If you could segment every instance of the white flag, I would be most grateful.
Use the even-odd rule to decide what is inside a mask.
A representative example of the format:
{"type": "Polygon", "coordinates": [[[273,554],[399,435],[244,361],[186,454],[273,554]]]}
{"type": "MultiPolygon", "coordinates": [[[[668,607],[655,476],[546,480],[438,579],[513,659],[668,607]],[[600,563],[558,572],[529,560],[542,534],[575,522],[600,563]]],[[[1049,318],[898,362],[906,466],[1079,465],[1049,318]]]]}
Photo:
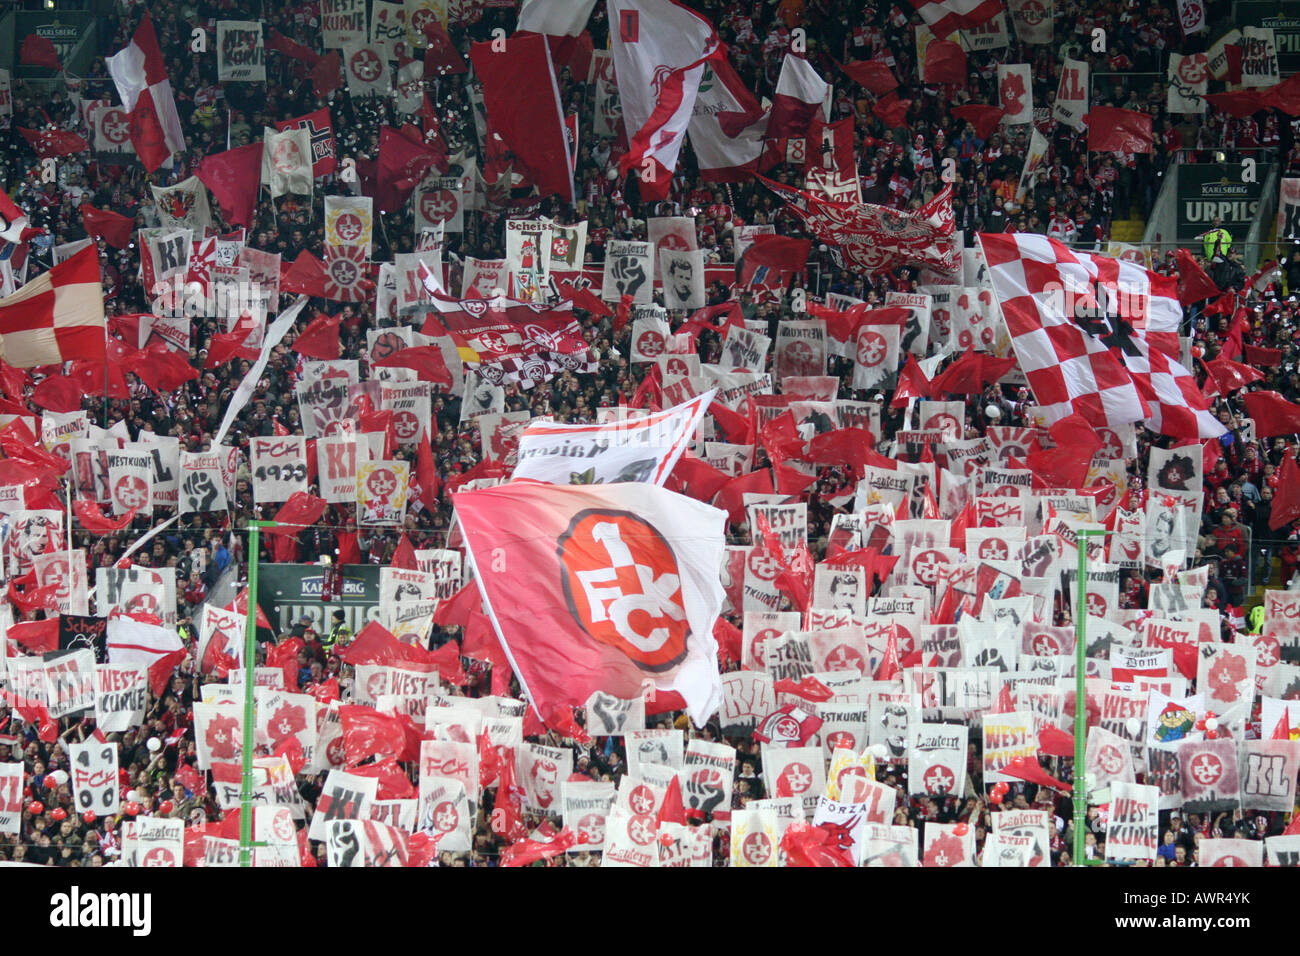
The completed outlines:
{"type": "Polygon", "coordinates": [[[309,131],[303,128],[295,128],[278,133],[270,127],[265,127],[261,182],[269,186],[273,198],[288,193],[311,196],[313,192],[312,155],[309,131]]]}

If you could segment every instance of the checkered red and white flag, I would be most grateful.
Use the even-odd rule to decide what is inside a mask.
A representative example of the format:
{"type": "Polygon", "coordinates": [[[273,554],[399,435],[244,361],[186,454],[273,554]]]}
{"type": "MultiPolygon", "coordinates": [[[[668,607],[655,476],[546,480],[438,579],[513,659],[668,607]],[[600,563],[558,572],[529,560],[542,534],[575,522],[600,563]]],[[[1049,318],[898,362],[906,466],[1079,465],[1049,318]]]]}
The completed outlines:
{"type": "Polygon", "coordinates": [[[1072,251],[1061,243],[1036,234],[979,234],[990,275],[1017,356],[1049,424],[1077,411],[1099,428],[1143,420],[1152,430],[1180,438],[1218,437],[1224,430],[1208,412],[1209,404],[1192,373],[1179,363],[1178,327],[1182,317],[1175,278],[1158,275],[1134,263],[1072,251]]]}
{"type": "Polygon", "coordinates": [[[14,295],[0,299],[0,358],[19,369],[58,364],[74,359],[89,359],[104,363],[106,355],[105,315],[98,253],[94,246],[89,246],[22,286],[14,295]]]}

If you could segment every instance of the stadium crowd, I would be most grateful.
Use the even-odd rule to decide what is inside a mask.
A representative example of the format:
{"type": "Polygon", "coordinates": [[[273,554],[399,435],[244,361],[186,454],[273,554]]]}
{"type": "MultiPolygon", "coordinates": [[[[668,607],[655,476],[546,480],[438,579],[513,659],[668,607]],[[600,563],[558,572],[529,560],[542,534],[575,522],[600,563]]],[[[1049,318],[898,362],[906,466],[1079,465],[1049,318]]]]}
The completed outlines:
{"type": "MultiPolygon", "coordinates": [[[[859,0],[701,0],[691,4],[714,23],[740,77],[758,96],[771,95],[794,28],[806,30],[809,60],[836,88],[830,118],[852,117],[863,201],[914,211],[940,191],[943,160],[956,159],[953,213],[969,244],[978,232],[1037,232],[1086,250],[1105,251],[1113,221],[1149,216],[1168,165],[1220,150],[1233,157],[1262,150],[1299,162],[1300,126],[1271,111],[1242,119],[1168,115],[1162,81],[1167,51],[1196,51],[1206,34],[1183,41],[1172,2],[1057,2],[1053,46],[1023,47],[1012,32],[1006,48],[972,54],[965,87],[925,86],[917,78],[913,11],[859,0]],[[1049,119],[1062,62],[1067,55],[1089,61],[1095,103],[1151,112],[1159,142],[1153,155],[1088,153],[1086,135],[1049,119]],[[985,139],[949,112],[955,105],[996,103],[996,65],[1031,62],[1036,125],[1049,137],[1049,153],[1022,203],[1014,199],[1030,137],[1027,126],[994,132],[985,139]],[[900,124],[888,126],[837,62],[889,57],[908,107],[900,124]],[[1086,38],[1099,26],[1109,39],[1105,53],[1092,53],[1086,38]]],[[[129,42],[144,6],[124,2],[98,26],[99,59],[77,82],[15,81],[13,114],[0,136],[0,177],[7,192],[45,234],[33,240],[28,279],[48,266],[50,247],[84,238],[80,203],[133,216],[138,229],[160,223],[149,188],[186,180],[205,156],[253,141],[274,122],[329,107],[341,156],[375,157],[381,123],[401,124],[390,102],[337,90],[325,101],[314,97],[307,64],[268,50],[266,84],[217,83],[215,57],[189,52],[192,30],[241,13],[229,2],[162,0],[149,4],[189,146],[171,165],[148,175],[133,156],[112,161],[92,151],[60,159],[56,182],[42,182],[38,158],[18,127],[80,129],[79,99],[116,98],[103,60],[129,42]]],[[[204,682],[192,657],[178,667],[164,694],[151,698],[143,727],[116,735],[127,809],[116,818],[83,819],[72,800],[66,742],[89,739],[94,720],[64,720],[53,743],[0,704],[0,761],[22,760],[29,774],[21,834],[0,835],[0,859],[70,867],[106,865],[121,856],[120,822],[137,812],[199,824],[223,817],[196,763],[192,708],[204,682]]],[[[730,264],[737,226],[771,222],[782,235],[801,236],[798,220],[760,182],[705,183],[685,148],[667,200],[641,203],[636,182],[614,173],[627,143],[593,135],[594,84],[564,68],[559,76],[562,103],[580,118],[576,205],[545,197],[534,209],[564,222],[589,221],[587,264],[599,264],[609,240],[644,239],[649,216],[692,216],[708,262],[730,264]]],[[[1295,437],[1259,440],[1241,426],[1247,416],[1240,395],[1215,398],[1214,412],[1225,428],[1220,455],[1207,457],[1203,519],[1193,565],[1211,568],[1205,606],[1219,609],[1224,634],[1247,630],[1244,612],[1254,586],[1286,586],[1300,567],[1300,530],[1295,522],[1271,531],[1270,510],[1283,461],[1297,454],[1295,437]]],[[[438,394],[433,402],[432,449],[444,490],[438,510],[411,508],[402,529],[358,529],[353,505],[333,505],[286,550],[263,538],[261,559],[389,565],[403,535],[417,548],[444,547],[453,515],[447,490],[482,460],[480,432],[462,419],[459,395],[438,394]]],[[[197,611],[211,592],[247,578],[246,524],[273,516],[276,507],[255,504],[246,454],[229,512],[187,514],[131,558],[137,565],[177,567],[179,631],[192,643],[197,611]]],[[[206,451],[249,360],[206,366],[210,336],[226,331],[215,318],[195,318],[189,358],[201,376],[168,393],[157,393],[128,372],[129,400],[85,394],[82,405],[94,422],[179,438],[183,451],[206,451]]],[[[1209,362],[1232,343],[1280,352],[1257,386],[1300,401],[1299,248],[1276,276],[1243,290],[1242,309],[1226,316],[1188,309],[1194,355],[1209,362]]],[[[565,372],[531,389],[507,386],[506,409],[567,422],[594,422],[597,410],[628,403],[650,366],[629,363],[630,329],[615,333],[610,319],[577,310],[584,334],[602,360],[594,374],[565,372]]],[[[378,327],[373,303],[312,300],[293,331],[274,349],[254,397],[239,415],[227,441],[245,449],[251,436],[303,433],[294,393],[303,360],[293,349],[294,336],[319,314],[341,315],[342,357],[365,359],[366,331],[378,327]]],[[[1068,797],[1034,784],[1015,783],[1003,806],[986,799],[977,745],[972,741],[965,800],[908,797],[905,763],[879,765],[878,778],[899,790],[895,823],[966,822],[981,847],[993,813],[1029,807],[1052,811],[1052,864],[1069,863],[1073,824],[1068,797]]],[[[247,244],[292,260],[304,249],[323,257],[323,197],[346,189],[330,175],[306,202],[300,197],[260,198],[247,244]]],[[[1158,866],[1195,866],[1201,838],[1276,836],[1285,825],[1284,813],[1183,814],[1162,812],[1158,866]]],[[[277,634],[261,631],[263,653],[278,640],[301,637],[300,682],[310,693],[334,681],[346,691],[353,672],[337,655],[352,635],[300,623],[277,634]]],[[[840,292],[878,304],[888,291],[911,291],[919,278],[908,267],[873,276],[838,267],[831,251],[815,242],[808,272],[810,293],[840,292]]],[[[448,154],[480,152],[467,73],[426,80],[448,154]]],[[[109,317],[149,312],[135,248],[116,249],[97,240],[109,317]]],[[[447,236],[452,288],[459,288],[459,260],[503,257],[505,208],[467,212],[463,234],[447,236]]],[[[1026,390],[995,385],[966,398],[966,438],[980,437],[988,424],[1029,425],[1032,402],[1026,390]]],[[[575,772],[588,779],[617,781],[628,765],[620,738],[601,737],[586,746],[552,731],[536,740],[575,752],[575,772]]],[[[260,5],[265,26],[309,47],[320,48],[318,4],[268,0],[260,5]]],[[[514,10],[462,2],[467,19],[449,30],[460,51],[514,25],[514,10]]],[[[162,514],[112,534],[74,533],[92,568],[111,566],[162,514]]],[[[750,739],[725,738],[738,752],[733,809],[765,796],[759,746],[750,739]]],[[[415,226],[409,206],[383,216],[372,257],[376,263],[415,249],[415,226]]],[[[442,854],[442,865],[495,865],[502,841],[491,832],[492,790],[481,803],[470,854],[442,854]]],[[[708,292],[711,305],[737,297],[746,318],[767,319],[773,334],[789,302],[716,283],[708,292]]],[[[840,482],[827,472],[809,493],[809,547],[820,560],[836,507],[823,496],[840,482]]],[[[1239,245],[1200,259],[1223,289],[1246,284],[1239,245]]],[[[1175,442],[1139,428],[1139,454],[1130,467],[1129,488],[1141,491],[1149,448],[1175,442]]],[[[1143,608],[1154,571],[1124,577],[1121,606],[1143,608]]],[[[869,400],[874,395],[852,388],[852,360],[829,358],[842,398],[869,400]]],[[[452,694],[488,694],[489,669],[466,657],[469,682],[452,694]]],[[[1089,857],[1104,858],[1105,824],[1094,807],[1087,840],[1089,857]]],[[[589,28],[594,49],[608,46],[604,4],[597,4],[589,28]]],[[[702,362],[717,361],[722,339],[707,329],[697,342],[702,362]]],[[[905,422],[886,397],[881,436],[886,442],[905,422]]],[[[311,815],[324,774],[296,780],[311,815]]],[[[779,162],[766,175],[799,186],[799,168],[779,162]]],[[[559,854],[546,865],[595,865],[594,854],[559,854]]],[[[686,716],[649,717],[647,726],[689,728],[686,716]]],[[[715,837],[715,866],[730,858],[725,830],[715,837]]],[[[1153,257],[1157,271],[1174,270],[1171,250],[1153,257]]],[[[434,628],[434,648],[457,636],[455,629],[434,628]]],[[[749,543],[749,528],[732,525],[729,541],[749,543]]],[[[719,742],[722,729],[713,723],[697,732],[719,742]]],[[[325,844],[315,842],[308,854],[325,863],[325,844]]],[[[1058,608],[1056,624],[1070,623],[1069,608],[1058,608]]],[[[1211,20],[1228,5],[1210,4],[1211,20]]]]}

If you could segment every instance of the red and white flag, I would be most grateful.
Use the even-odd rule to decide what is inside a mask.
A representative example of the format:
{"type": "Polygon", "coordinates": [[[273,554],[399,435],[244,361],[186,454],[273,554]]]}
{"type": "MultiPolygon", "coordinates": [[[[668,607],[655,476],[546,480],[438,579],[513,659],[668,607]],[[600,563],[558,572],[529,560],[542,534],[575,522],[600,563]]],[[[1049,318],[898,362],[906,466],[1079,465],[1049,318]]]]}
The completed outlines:
{"type": "Polygon", "coordinates": [[[696,155],[701,177],[705,181],[722,182],[737,181],[749,178],[757,168],[766,129],[766,114],[757,100],[741,80],[724,56],[706,64],[688,131],[691,145],[696,155]],[[709,82],[710,72],[714,82],[709,82]]]}
{"type": "Polygon", "coordinates": [[[970,29],[980,26],[995,17],[1005,9],[1001,0],[909,0],[938,39],[943,39],[959,29],[970,29]]]}
{"type": "Polygon", "coordinates": [[[803,57],[786,53],[775,91],[766,133],[768,139],[796,137],[806,137],[819,110],[823,110],[821,120],[829,118],[823,107],[829,100],[831,87],[803,57]]]}
{"type": "Polygon", "coordinates": [[[597,0],[525,0],[518,16],[517,30],[556,36],[579,36],[587,25],[597,0]]]}
{"type": "Polygon", "coordinates": [[[1206,29],[1207,24],[1206,15],[1206,8],[1204,0],[1177,0],[1178,17],[1183,36],[1186,37],[1206,29]]]}
{"type": "Polygon", "coordinates": [[[726,513],[652,485],[634,483],[581,487],[514,481],[505,485],[454,495],[453,499],[492,623],[527,695],[542,715],[559,706],[580,706],[597,690],[625,699],[641,695],[644,686],[655,687],[659,705],[685,708],[699,726],[723,703],[713,629],[724,596],[717,572],[723,561],[726,513]],[[506,512],[518,520],[501,522],[506,512]]]}
{"type": "Polygon", "coordinates": [[[0,300],[0,358],[19,369],[58,364],[74,359],[85,359],[104,363],[106,354],[106,326],[98,250],[89,246],[22,286],[16,293],[0,300]]]}
{"type": "Polygon", "coordinates": [[[1023,234],[980,234],[989,274],[1020,364],[1049,424],[1077,411],[1096,427],[1113,426],[1144,419],[1153,430],[1177,437],[1217,437],[1224,430],[1208,412],[1208,403],[1192,374],[1178,362],[1177,331],[1182,318],[1175,277],[1161,276],[1130,262],[1076,252],[1048,237],[1023,234]]]}
{"type": "Polygon", "coordinates": [[[30,226],[28,217],[24,211],[14,203],[7,193],[0,191],[0,239],[14,243],[24,241],[34,235],[40,234],[44,231],[30,226]]]}
{"type": "Polygon", "coordinates": [[[172,155],[186,149],[183,132],[163,58],[150,16],[146,11],[134,35],[131,43],[105,61],[130,119],[130,139],[146,169],[152,173],[172,155]]]}
{"type": "Polygon", "coordinates": [[[700,15],[670,0],[608,0],[612,53],[626,127],[630,135],[630,150],[620,161],[620,171],[638,170],[643,199],[666,198],[707,60],[720,58],[722,49],[712,24],[700,15]]]}

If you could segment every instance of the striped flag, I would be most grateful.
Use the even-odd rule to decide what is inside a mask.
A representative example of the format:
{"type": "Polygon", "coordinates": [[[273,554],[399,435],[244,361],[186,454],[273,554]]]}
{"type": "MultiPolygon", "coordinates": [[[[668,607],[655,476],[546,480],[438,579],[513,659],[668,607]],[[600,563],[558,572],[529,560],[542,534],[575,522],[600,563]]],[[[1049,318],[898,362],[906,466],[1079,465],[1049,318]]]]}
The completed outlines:
{"type": "Polygon", "coordinates": [[[20,288],[17,292],[0,300],[0,358],[19,369],[58,364],[75,359],[88,359],[103,363],[106,359],[106,325],[98,252],[92,244],[20,288]]]}
{"type": "Polygon", "coordinates": [[[166,67],[150,16],[146,10],[130,44],[105,61],[130,119],[130,139],[146,169],[152,173],[173,154],[186,148],[182,129],[166,67]]]}

